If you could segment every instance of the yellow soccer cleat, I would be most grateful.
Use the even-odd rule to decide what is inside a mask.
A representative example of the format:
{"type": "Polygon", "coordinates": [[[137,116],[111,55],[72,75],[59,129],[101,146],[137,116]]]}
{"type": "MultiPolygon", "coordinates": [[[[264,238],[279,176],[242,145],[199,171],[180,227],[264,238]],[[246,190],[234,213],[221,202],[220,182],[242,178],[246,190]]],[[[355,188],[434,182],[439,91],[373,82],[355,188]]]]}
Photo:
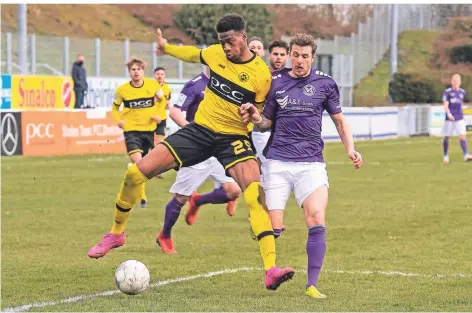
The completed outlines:
{"type": "Polygon", "coordinates": [[[318,299],[322,299],[326,298],[326,295],[325,295],[318,291],[318,290],[315,286],[311,285],[312,286],[307,287],[305,293],[307,295],[313,298],[318,299]]]}

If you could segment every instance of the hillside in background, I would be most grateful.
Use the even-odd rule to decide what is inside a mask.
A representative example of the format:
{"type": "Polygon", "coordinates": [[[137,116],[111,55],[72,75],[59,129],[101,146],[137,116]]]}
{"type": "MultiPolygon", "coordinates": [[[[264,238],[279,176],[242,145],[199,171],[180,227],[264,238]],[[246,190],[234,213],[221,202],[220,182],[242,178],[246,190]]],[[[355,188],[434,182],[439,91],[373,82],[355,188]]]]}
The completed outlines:
{"type": "MultiPolygon", "coordinates": [[[[456,73],[462,74],[462,86],[470,95],[472,93],[472,18],[451,18],[447,27],[441,31],[430,31],[426,30],[408,31],[401,33],[398,40],[398,72],[404,74],[412,74],[417,80],[431,84],[432,92],[436,94],[434,102],[440,102],[440,95],[444,87],[449,85],[451,76],[456,73]]],[[[388,51],[384,57],[370,73],[354,88],[354,106],[368,106],[389,105],[390,64],[388,51]]],[[[410,90],[414,90],[415,86],[411,86],[410,90]]]]}
{"type": "MultiPolygon", "coordinates": [[[[104,4],[28,4],[27,8],[28,24],[28,32],[42,35],[67,36],[71,38],[99,38],[110,40],[152,41],[153,37],[149,33],[154,31],[158,27],[162,28],[169,39],[178,39],[187,45],[194,42],[183,31],[174,25],[173,18],[182,5],[178,4],[120,4],[116,5],[104,4]]],[[[274,39],[278,39],[283,35],[288,35],[303,31],[309,32],[314,35],[321,38],[331,38],[335,35],[346,35],[355,30],[358,22],[365,20],[372,10],[373,5],[354,5],[346,7],[342,5],[321,5],[305,6],[282,4],[269,4],[265,6],[273,13],[274,39]]],[[[10,31],[15,32],[17,28],[17,4],[6,4],[1,6],[1,32],[10,31]]]]}

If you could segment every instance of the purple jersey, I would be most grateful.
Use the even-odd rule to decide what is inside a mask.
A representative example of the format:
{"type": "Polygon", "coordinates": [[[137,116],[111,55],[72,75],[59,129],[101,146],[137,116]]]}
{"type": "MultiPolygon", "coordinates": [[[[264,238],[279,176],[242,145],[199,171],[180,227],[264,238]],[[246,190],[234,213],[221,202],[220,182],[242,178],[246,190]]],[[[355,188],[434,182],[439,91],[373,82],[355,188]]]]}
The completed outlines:
{"type": "MultiPolygon", "coordinates": [[[[444,91],[443,96],[443,101],[448,101],[449,105],[449,109],[452,115],[456,121],[461,120],[464,118],[463,110],[462,105],[463,105],[466,94],[465,90],[464,90],[460,88],[457,90],[452,89],[454,88],[449,88],[444,91]]],[[[445,120],[448,120],[447,116],[446,116],[445,120]]]]}
{"type": "Polygon", "coordinates": [[[202,73],[191,80],[186,83],[183,88],[180,94],[178,102],[173,106],[178,108],[182,111],[186,111],[186,120],[189,122],[193,122],[196,113],[199,105],[202,100],[204,95],[204,91],[207,85],[209,79],[202,73]]]}
{"type": "Polygon", "coordinates": [[[312,69],[309,76],[301,78],[294,78],[289,75],[290,68],[285,68],[272,73],[273,77],[272,84],[262,114],[267,118],[273,121],[271,139],[265,150],[265,156],[269,159],[292,162],[324,162],[323,153],[324,143],[321,137],[322,116],[325,109],[330,115],[342,112],[339,100],[339,93],[338,86],[332,78],[322,72],[312,69]]]}

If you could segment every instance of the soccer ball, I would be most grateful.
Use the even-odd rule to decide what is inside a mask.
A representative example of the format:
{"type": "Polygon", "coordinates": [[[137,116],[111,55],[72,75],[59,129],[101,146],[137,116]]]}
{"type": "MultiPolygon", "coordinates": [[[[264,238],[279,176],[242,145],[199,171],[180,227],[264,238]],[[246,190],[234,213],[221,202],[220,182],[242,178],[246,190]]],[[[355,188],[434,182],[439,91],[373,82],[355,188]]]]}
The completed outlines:
{"type": "Polygon", "coordinates": [[[115,282],[118,289],[123,293],[129,295],[136,295],[146,290],[149,285],[150,280],[150,276],[149,271],[145,265],[141,262],[136,260],[129,260],[124,262],[119,265],[115,272],[115,282]]]}

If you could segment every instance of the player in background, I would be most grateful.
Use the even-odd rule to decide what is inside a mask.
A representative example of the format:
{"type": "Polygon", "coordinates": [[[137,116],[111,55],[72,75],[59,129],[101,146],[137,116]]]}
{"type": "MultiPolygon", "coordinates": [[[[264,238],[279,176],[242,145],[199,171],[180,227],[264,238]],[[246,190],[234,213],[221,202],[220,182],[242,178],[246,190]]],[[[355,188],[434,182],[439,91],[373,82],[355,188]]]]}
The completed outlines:
{"type": "MultiPolygon", "coordinates": [[[[287,61],[288,53],[288,46],[286,42],[282,41],[273,41],[269,46],[269,68],[271,72],[278,70],[285,67],[287,61]]],[[[261,132],[254,128],[252,132],[252,140],[255,147],[258,160],[261,164],[265,161],[265,156],[263,155],[263,151],[267,144],[270,137],[270,131],[265,132],[261,132]]]]}
{"type": "MultiPolygon", "coordinates": [[[[241,190],[232,178],[227,176],[223,167],[216,158],[212,157],[207,160],[192,166],[180,168],[177,174],[176,179],[169,191],[175,195],[168,203],[166,207],[164,224],[162,229],[158,235],[156,241],[164,253],[172,254],[176,252],[172,242],[171,233],[172,229],[179,217],[182,208],[189,200],[189,208],[186,214],[186,222],[190,225],[194,224],[197,218],[199,207],[208,203],[218,204],[223,203],[227,203],[226,209],[229,216],[234,216],[236,205],[236,199],[241,195],[241,190]],[[209,176],[215,184],[215,189],[209,193],[201,195],[195,192],[209,176]]],[[[205,71],[186,83],[181,91],[178,102],[170,109],[170,117],[178,126],[182,127],[194,121],[195,114],[201,101],[203,100],[204,91],[209,81],[209,69],[205,65],[205,71]],[[185,118],[183,112],[187,112],[185,118]]]]}
{"type": "MultiPolygon", "coordinates": [[[[155,102],[160,88],[156,81],[144,77],[145,62],[136,57],[131,57],[129,61],[126,65],[129,71],[131,80],[123,84],[117,88],[116,92],[115,100],[112,106],[113,116],[119,127],[123,129],[127,151],[131,162],[128,167],[135,163],[139,162],[154,146],[154,132],[156,125],[160,120],[155,102]],[[123,109],[120,113],[119,108],[123,103],[123,109]]],[[[140,204],[142,208],[147,207],[147,202],[144,185],[140,195],[140,204]]]]}
{"type": "Polygon", "coordinates": [[[279,41],[274,41],[270,43],[269,48],[269,68],[271,72],[284,68],[286,64],[288,55],[289,48],[286,42],[281,40],[279,41]]]}
{"type": "Polygon", "coordinates": [[[265,131],[274,127],[271,137],[271,144],[266,147],[267,161],[262,165],[264,174],[263,184],[266,204],[269,210],[275,234],[281,233],[284,209],[292,189],[299,206],[303,208],[308,231],[306,249],[308,257],[308,280],[305,293],[314,298],[326,298],[317,289],[318,280],[326,250],[325,213],[328,201],[328,178],[323,155],[324,144],[321,135],[323,110],[329,113],[346,148],[348,157],[352,160],[355,168],[360,168],[363,162],[361,156],[354,148],[352,132],[342,112],[339,100],[339,91],[336,83],[331,77],[311,67],[315,57],[316,45],[314,38],[306,34],[296,34],[290,41],[290,58],[293,68],[285,68],[273,73],[273,80],[262,114],[251,104],[244,104],[240,110],[243,120],[253,122],[260,131],[265,131]]]}
{"type": "Polygon", "coordinates": [[[449,156],[448,152],[449,144],[449,137],[453,136],[455,130],[460,138],[460,145],[463,152],[464,160],[467,161],[472,161],[472,155],[469,155],[466,138],[466,127],[464,119],[464,109],[463,111],[464,100],[466,96],[466,91],[460,87],[461,83],[461,76],[458,74],[454,74],[451,79],[451,88],[446,89],[443,94],[443,105],[446,115],[445,117],[443,145],[443,162],[448,165],[449,161],[449,156]]]}
{"type": "MultiPolygon", "coordinates": [[[[157,126],[155,131],[156,135],[155,145],[157,145],[164,140],[166,132],[167,109],[169,109],[169,101],[171,97],[171,90],[169,86],[165,82],[165,69],[162,67],[158,67],[154,69],[154,77],[159,84],[161,88],[157,96],[157,101],[158,115],[160,119],[157,126]]],[[[160,174],[155,177],[160,178],[164,177],[160,174]]]]}
{"type": "Polygon", "coordinates": [[[188,46],[170,45],[162,35],[161,29],[157,29],[156,40],[159,53],[164,53],[178,58],[186,62],[206,64],[210,69],[210,82],[205,90],[204,97],[196,113],[194,122],[187,125],[168,137],[137,164],[133,164],[127,170],[115,203],[115,212],[121,213],[115,219],[115,231],[105,235],[99,243],[92,249],[94,257],[104,256],[111,249],[124,245],[124,228],[132,207],[138,200],[144,182],[170,169],[194,165],[204,161],[213,156],[221,163],[227,172],[239,184],[249,208],[253,230],[258,239],[260,253],[265,269],[265,287],[270,290],[275,290],[284,282],[292,278],[295,272],[292,268],[280,268],[276,266],[276,258],[275,241],[270,219],[260,202],[260,174],[259,167],[248,140],[246,124],[239,115],[239,107],[245,103],[264,103],[272,78],[262,59],[248,49],[244,18],[236,14],[227,14],[218,20],[216,28],[219,43],[204,49],[188,46]]]}

